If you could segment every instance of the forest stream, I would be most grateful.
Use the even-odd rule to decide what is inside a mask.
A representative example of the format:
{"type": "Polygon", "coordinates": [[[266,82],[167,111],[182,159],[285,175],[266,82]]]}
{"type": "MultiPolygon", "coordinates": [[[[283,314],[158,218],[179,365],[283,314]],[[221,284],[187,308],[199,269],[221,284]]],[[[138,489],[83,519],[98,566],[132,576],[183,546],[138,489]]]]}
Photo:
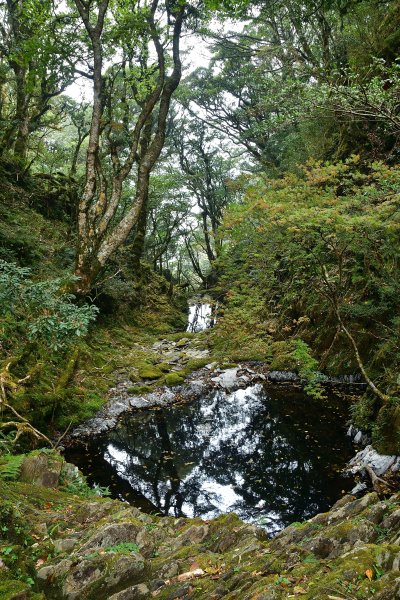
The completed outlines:
{"type": "MultiPolygon", "coordinates": [[[[292,384],[257,383],[236,391],[210,389],[200,397],[189,403],[173,403],[169,406],[149,410],[124,412],[110,431],[89,439],[83,452],[82,446],[68,449],[66,458],[78,466],[92,483],[109,487],[113,496],[125,500],[147,512],[167,515],[209,518],[233,511],[243,520],[264,527],[271,535],[294,521],[301,521],[329,508],[345,492],[349,492],[354,485],[354,478],[343,475],[343,469],[354,452],[346,433],[347,405],[340,395],[331,390],[325,400],[313,400],[292,384]]],[[[199,331],[211,323],[209,304],[198,304],[190,308],[188,330],[199,331]]]]}

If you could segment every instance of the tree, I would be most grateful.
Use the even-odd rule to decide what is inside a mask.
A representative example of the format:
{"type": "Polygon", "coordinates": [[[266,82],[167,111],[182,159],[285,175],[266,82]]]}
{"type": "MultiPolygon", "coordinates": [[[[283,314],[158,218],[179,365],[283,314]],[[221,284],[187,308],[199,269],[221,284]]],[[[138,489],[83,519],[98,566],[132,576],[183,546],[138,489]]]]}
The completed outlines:
{"type": "Polygon", "coordinates": [[[178,156],[181,169],[185,176],[185,184],[196,202],[199,212],[199,218],[204,244],[204,249],[210,265],[218,258],[222,245],[222,240],[218,235],[218,229],[222,221],[224,208],[236,198],[232,183],[233,183],[235,170],[239,168],[239,157],[235,155],[234,148],[230,148],[229,141],[221,135],[207,127],[203,121],[197,119],[181,116],[177,119],[173,130],[172,139],[178,156]],[[220,149],[225,147],[225,152],[220,149]]]}
{"type": "Polygon", "coordinates": [[[2,99],[0,103],[0,116],[4,124],[1,141],[2,153],[12,151],[15,158],[25,166],[29,147],[28,143],[30,135],[41,127],[51,107],[53,98],[60,95],[74,79],[74,62],[67,63],[65,57],[77,55],[79,43],[73,33],[74,27],[62,13],[55,11],[51,0],[8,0],[0,9],[4,24],[0,26],[0,58],[3,68],[7,65],[7,73],[2,82],[2,99]]]}
{"type": "Polygon", "coordinates": [[[179,45],[183,22],[187,9],[186,4],[174,4],[167,2],[163,8],[158,0],[154,0],[152,4],[141,9],[133,2],[110,4],[109,0],[103,0],[95,11],[91,4],[76,0],[76,6],[86,30],[92,57],[93,105],[86,164],[86,180],[83,194],[79,203],[76,274],[79,278],[78,291],[83,294],[90,290],[99,272],[116,249],[123,243],[138,220],[141,210],[147,199],[150,174],[164,145],[166,121],[172,95],[179,83],[181,75],[181,65],[179,45]],[[123,185],[136,164],[136,187],[134,201],[124,213],[119,212],[123,185]],[[106,37],[122,51],[122,59],[109,70],[107,77],[102,73],[106,37]],[[125,96],[116,97],[114,93],[117,84],[121,85],[125,96]],[[167,73],[169,58],[172,62],[172,71],[167,73]],[[162,28],[159,23],[161,18],[166,24],[162,28]],[[151,57],[152,50],[156,57],[154,62],[151,57]],[[135,113],[131,108],[131,103],[135,103],[135,113]],[[113,23],[112,29],[108,29],[111,19],[113,23]]]}
{"type": "Polygon", "coordinates": [[[312,157],[324,160],[345,158],[355,151],[376,159],[376,142],[389,151],[395,148],[396,139],[391,139],[381,122],[393,118],[397,95],[392,88],[383,107],[380,111],[379,95],[371,89],[379,83],[389,91],[391,76],[373,68],[373,57],[384,59],[387,72],[399,52],[398,27],[400,14],[395,4],[371,0],[342,2],[309,0],[284,2],[279,1],[258,3],[258,14],[249,19],[242,31],[209,32],[213,43],[213,56],[209,67],[198,69],[188,80],[187,106],[195,113],[206,114],[205,120],[240,144],[273,176],[288,169],[295,170],[297,164],[312,157]],[[353,106],[353,119],[343,108],[353,106]],[[368,107],[363,100],[363,93],[368,89],[368,107]],[[378,75],[373,85],[368,82],[378,75]]]}
{"type": "Polygon", "coordinates": [[[179,253],[182,246],[182,236],[181,232],[191,214],[191,201],[185,188],[184,178],[174,170],[166,170],[166,165],[162,165],[158,173],[152,176],[148,210],[148,225],[146,233],[146,241],[143,248],[146,259],[153,265],[153,269],[162,273],[171,272],[179,283],[181,271],[179,267],[179,253]]]}

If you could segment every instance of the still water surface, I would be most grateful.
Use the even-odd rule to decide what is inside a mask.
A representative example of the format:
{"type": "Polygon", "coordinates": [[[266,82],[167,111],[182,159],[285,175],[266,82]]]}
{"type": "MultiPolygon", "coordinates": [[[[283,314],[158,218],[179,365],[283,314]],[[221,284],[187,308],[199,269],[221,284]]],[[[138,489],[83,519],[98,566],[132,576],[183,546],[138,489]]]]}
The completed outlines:
{"type": "Polygon", "coordinates": [[[190,404],[132,414],[125,414],[116,429],[91,444],[85,452],[81,450],[69,451],[67,458],[79,466],[91,481],[110,486],[113,495],[128,500],[145,510],[178,516],[200,516],[207,519],[234,510],[243,520],[261,525],[272,533],[294,521],[301,521],[329,508],[345,491],[349,491],[354,484],[352,479],[344,477],[340,471],[352,454],[352,449],[345,433],[346,406],[339,397],[332,395],[326,400],[314,401],[292,387],[255,385],[229,394],[218,391],[190,404]]]}
{"type": "Polygon", "coordinates": [[[202,331],[214,325],[213,306],[209,303],[197,303],[189,306],[188,323],[186,331],[188,332],[195,333],[202,331]]]}

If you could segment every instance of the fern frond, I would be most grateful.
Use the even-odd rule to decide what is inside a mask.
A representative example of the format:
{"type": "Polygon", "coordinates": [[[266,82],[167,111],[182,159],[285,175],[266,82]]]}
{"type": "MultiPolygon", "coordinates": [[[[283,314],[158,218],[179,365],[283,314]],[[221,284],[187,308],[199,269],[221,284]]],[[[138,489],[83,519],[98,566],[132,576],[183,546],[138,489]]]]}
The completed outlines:
{"type": "Polygon", "coordinates": [[[0,457],[0,480],[5,481],[16,481],[19,477],[22,465],[25,458],[25,454],[21,454],[17,455],[4,455],[0,457]]]}

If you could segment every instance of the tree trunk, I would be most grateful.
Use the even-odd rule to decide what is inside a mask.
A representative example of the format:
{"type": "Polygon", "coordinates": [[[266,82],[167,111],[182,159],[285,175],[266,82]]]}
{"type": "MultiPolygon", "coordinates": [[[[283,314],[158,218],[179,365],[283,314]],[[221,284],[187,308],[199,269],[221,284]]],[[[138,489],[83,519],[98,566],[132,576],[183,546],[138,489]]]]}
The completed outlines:
{"type": "MultiPolygon", "coordinates": [[[[115,146],[110,138],[110,155],[113,172],[109,195],[107,190],[100,157],[101,126],[104,104],[103,100],[104,88],[102,73],[102,56],[101,37],[105,14],[108,6],[108,0],[103,0],[99,5],[97,24],[93,26],[89,15],[90,3],[85,3],[81,0],[75,0],[78,9],[91,41],[94,59],[93,68],[94,96],[92,117],[86,163],[86,182],[83,195],[79,204],[78,223],[78,248],[75,272],[78,278],[76,292],[80,294],[86,294],[90,292],[100,271],[114,253],[125,241],[142,214],[146,217],[150,174],[159,157],[165,141],[166,123],[172,95],[180,82],[181,68],[179,45],[185,7],[174,8],[173,16],[174,20],[172,42],[173,69],[171,75],[165,76],[165,48],[161,42],[155,22],[155,13],[159,0],[154,0],[148,19],[152,39],[158,58],[159,75],[157,85],[141,104],[141,110],[132,131],[128,155],[123,164],[115,146]],[[121,218],[117,218],[124,182],[129,175],[135,160],[138,164],[135,197],[131,206],[121,218]],[[152,115],[157,112],[155,131],[151,134],[152,115]],[[142,143],[139,156],[139,143],[142,143]]],[[[112,108],[112,101],[110,97],[107,106],[112,108]]],[[[168,17],[173,18],[167,5],[168,17]]]]}
{"type": "Polygon", "coordinates": [[[135,271],[140,271],[140,262],[143,256],[146,233],[147,224],[148,202],[148,197],[146,197],[143,202],[143,204],[139,214],[136,233],[134,239],[132,246],[132,266],[135,271]]]}

